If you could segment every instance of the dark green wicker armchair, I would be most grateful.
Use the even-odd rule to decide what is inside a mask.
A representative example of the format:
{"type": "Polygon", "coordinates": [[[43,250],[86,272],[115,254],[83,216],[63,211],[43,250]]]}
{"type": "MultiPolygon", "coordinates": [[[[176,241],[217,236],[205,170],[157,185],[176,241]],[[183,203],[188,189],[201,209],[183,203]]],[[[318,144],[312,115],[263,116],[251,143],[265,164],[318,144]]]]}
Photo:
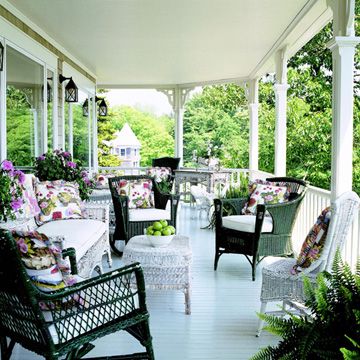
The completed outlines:
{"type": "MultiPolygon", "coordinates": [[[[48,359],[59,359],[65,356],[68,360],[81,358],[95,347],[90,342],[118,330],[124,330],[133,336],[146,348],[146,352],[128,355],[102,357],[97,359],[154,359],[152,344],[148,321],[149,315],[146,308],[144,280],[141,268],[138,263],[80,282],[75,285],[49,293],[45,293],[37,289],[30,280],[20,258],[15,240],[10,233],[0,230],[0,333],[1,359],[6,360],[10,359],[13,348],[16,343],[48,359]],[[39,303],[46,304],[49,310],[44,311],[40,309],[39,303]],[[130,282],[135,284],[130,287],[130,282]]],[[[76,270],[74,249],[64,250],[65,255],[70,256],[72,271],[76,270]]]]}
{"type": "Polygon", "coordinates": [[[241,215],[241,211],[245,204],[248,198],[226,199],[215,199],[215,251],[214,270],[216,270],[220,256],[226,253],[241,254],[245,256],[251,265],[252,269],[252,280],[255,281],[256,265],[266,256],[291,256],[293,253],[291,236],[296,217],[307,188],[307,183],[298,179],[285,177],[267,178],[266,180],[278,184],[286,183],[290,191],[289,201],[284,203],[268,205],[257,205],[256,216],[252,216],[252,226],[246,226],[241,225],[242,217],[238,218],[234,217],[234,222],[239,221],[240,224],[230,228],[223,226],[223,214],[224,206],[232,211],[232,216],[241,215]],[[271,218],[264,217],[266,212],[270,214],[271,218]]]}
{"type": "Polygon", "coordinates": [[[161,192],[158,188],[155,181],[151,177],[144,175],[133,175],[129,176],[122,176],[109,178],[109,184],[113,201],[116,223],[115,233],[110,242],[110,244],[115,253],[122,255],[122,254],[115,245],[117,240],[125,240],[125,243],[134,236],[144,234],[144,229],[151,225],[155,220],[167,219],[169,224],[176,228],[176,224],[177,210],[179,202],[179,195],[167,194],[161,192]],[[129,198],[126,196],[120,196],[117,191],[120,180],[138,180],[140,179],[148,179],[152,181],[152,187],[154,191],[154,195],[155,207],[148,209],[141,209],[140,213],[138,209],[129,209],[129,198]],[[169,201],[169,208],[165,209],[165,208],[169,201]]]}

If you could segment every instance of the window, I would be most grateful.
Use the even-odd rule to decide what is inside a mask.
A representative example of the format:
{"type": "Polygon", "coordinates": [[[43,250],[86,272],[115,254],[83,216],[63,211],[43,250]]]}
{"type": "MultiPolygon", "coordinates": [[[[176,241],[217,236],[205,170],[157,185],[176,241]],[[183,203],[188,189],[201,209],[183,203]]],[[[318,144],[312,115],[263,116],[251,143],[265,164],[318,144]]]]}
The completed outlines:
{"type": "Polygon", "coordinates": [[[6,102],[7,158],[14,162],[15,166],[29,166],[33,164],[34,157],[38,156],[44,151],[43,133],[44,93],[44,67],[11,47],[7,45],[6,50],[6,102]]]}
{"type": "Polygon", "coordinates": [[[125,156],[125,149],[121,149],[121,155],[120,153],[121,156],[125,156]]]}

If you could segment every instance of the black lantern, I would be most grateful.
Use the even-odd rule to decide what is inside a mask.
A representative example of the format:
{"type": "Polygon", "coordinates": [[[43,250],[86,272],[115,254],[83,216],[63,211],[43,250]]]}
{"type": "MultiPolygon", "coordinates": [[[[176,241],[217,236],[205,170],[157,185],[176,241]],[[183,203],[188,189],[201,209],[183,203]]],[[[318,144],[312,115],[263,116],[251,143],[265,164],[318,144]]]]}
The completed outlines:
{"type": "Polygon", "coordinates": [[[98,107],[98,115],[101,116],[107,116],[107,109],[108,111],[106,103],[104,99],[101,99],[101,101],[98,107]]]}
{"type": "Polygon", "coordinates": [[[4,47],[0,41],[0,71],[4,70],[3,69],[4,53],[4,47]]]}
{"type": "Polygon", "coordinates": [[[48,81],[47,82],[47,102],[50,103],[52,102],[52,89],[48,81]]]}
{"type": "Polygon", "coordinates": [[[64,76],[60,74],[59,77],[60,83],[61,83],[66,80],[70,80],[69,81],[65,87],[65,101],[68,102],[78,102],[78,89],[76,85],[72,79],[72,77],[64,77],[64,76]]]}
{"type": "Polygon", "coordinates": [[[84,102],[82,109],[83,115],[85,117],[87,117],[89,113],[89,107],[88,100],[87,98],[84,102]]]}

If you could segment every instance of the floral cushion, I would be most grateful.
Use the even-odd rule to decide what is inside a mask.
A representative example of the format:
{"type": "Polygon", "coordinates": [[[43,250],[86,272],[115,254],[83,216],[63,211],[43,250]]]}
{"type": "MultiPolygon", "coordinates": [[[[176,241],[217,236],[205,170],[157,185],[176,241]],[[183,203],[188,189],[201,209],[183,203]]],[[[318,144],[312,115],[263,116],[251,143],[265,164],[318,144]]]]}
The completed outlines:
{"type": "Polygon", "coordinates": [[[152,182],[150,179],[146,179],[128,180],[124,179],[119,181],[118,188],[117,190],[120,195],[129,197],[129,209],[142,208],[150,208],[154,207],[154,197],[152,189],[152,182]]]}
{"type": "Polygon", "coordinates": [[[36,189],[35,193],[41,211],[38,217],[39,222],[45,222],[53,220],[68,219],[75,219],[82,218],[82,203],[80,197],[79,198],[78,184],[74,182],[68,182],[61,180],[56,180],[54,181],[50,181],[38,182],[36,185],[36,189]]]}
{"type": "Polygon", "coordinates": [[[302,269],[310,267],[311,264],[320,257],[323,248],[325,244],[328,229],[331,217],[331,212],[330,207],[326,207],[328,208],[324,209],[309,232],[303,244],[295,265],[292,270],[293,274],[300,272],[302,269]]]}
{"type": "MultiPolygon", "coordinates": [[[[17,244],[21,258],[26,271],[34,285],[40,290],[45,292],[49,292],[61,289],[67,286],[75,285],[78,281],[79,277],[70,274],[70,267],[67,261],[62,258],[62,249],[61,244],[53,242],[44,234],[39,233],[35,231],[17,231],[13,230],[12,234],[17,244]]],[[[57,305],[51,301],[45,302],[39,302],[39,305],[42,310],[48,310],[57,305]]],[[[70,297],[61,301],[62,305],[65,303],[71,307],[75,302],[78,303],[78,299],[70,297]]]]}
{"type": "Polygon", "coordinates": [[[32,217],[36,217],[40,213],[40,209],[38,205],[38,202],[35,195],[34,186],[35,180],[35,176],[31,174],[25,174],[24,182],[20,185],[22,190],[22,195],[23,203],[21,207],[21,212],[16,213],[16,217],[19,219],[27,219],[32,217]]]}
{"type": "Polygon", "coordinates": [[[147,175],[153,177],[156,182],[158,183],[169,180],[168,179],[169,175],[171,175],[172,171],[170,167],[152,167],[147,169],[147,175]]]}
{"type": "Polygon", "coordinates": [[[257,184],[255,189],[250,196],[249,201],[247,202],[241,212],[246,215],[256,215],[256,208],[258,204],[276,204],[285,202],[287,199],[286,195],[287,191],[287,187],[283,186],[276,186],[268,184],[257,184]]]}

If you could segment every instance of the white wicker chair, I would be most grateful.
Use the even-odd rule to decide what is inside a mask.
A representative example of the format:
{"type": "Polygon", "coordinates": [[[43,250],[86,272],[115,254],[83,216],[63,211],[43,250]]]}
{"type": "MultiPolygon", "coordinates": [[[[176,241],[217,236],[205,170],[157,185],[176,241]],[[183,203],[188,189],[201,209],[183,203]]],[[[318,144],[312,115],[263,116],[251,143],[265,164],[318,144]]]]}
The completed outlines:
{"type": "MultiPolygon", "coordinates": [[[[294,275],[291,274],[291,268],[296,264],[296,259],[282,259],[265,266],[262,271],[262,285],[260,298],[261,302],[260,313],[280,315],[285,315],[284,311],[274,311],[266,312],[266,307],[268,302],[278,301],[283,301],[283,309],[287,306],[300,309],[295,303],[304,304],[303,279],[304,275],[309,278],[312,283],[315,283],[317,275],[322,271],[331,271],[335,253],[337,248],[341,250],[344,244],[351,226],[355,213],[359,206],[360,200],[357,194],[353,192],[346,192],[337,198],[331,205],[331,217],[330,224],[325,245],[319,259],[314,262],[309,268],[304,269],[301,273],[294,275]]],[[[258,329],[257,336],[260,336],[264,321],[260,319],[258,329]]]]}
{"type": "Polygon", "coordinates": [[[214,198],[214,194],[207,192],[205,188],[198,185],[194,185],[190,187],[190,192],[195,201],[197,211],[198,209],[199,218],[201,218],[201,212],[204,211],[209,221],[210,221],[211,216],[210,211],[211,206],[213,203],[214,198]]]}

